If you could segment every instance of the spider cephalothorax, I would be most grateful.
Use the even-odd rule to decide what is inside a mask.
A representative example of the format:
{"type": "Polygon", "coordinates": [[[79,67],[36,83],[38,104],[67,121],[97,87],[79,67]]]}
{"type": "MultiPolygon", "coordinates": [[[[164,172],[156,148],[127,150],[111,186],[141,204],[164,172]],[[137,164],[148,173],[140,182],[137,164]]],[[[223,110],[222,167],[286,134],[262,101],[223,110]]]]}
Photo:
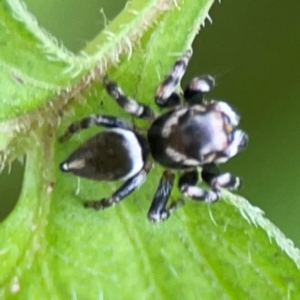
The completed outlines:
{"type": "Polygon", "coordinates": [[[213,202],[218,200],[220,188],[237,189],[240,185],[240,179],[229,173],[220,173],[217,164],[225,162],[245,147],[248,139],[246,134],[237,127],[240,117],[227,102],[213,100],[209,101],[203,101],[203,94],[210,91],[214,84],[214,79],[210,75],[193,78],[182,95],[176,92],[177,86],[186,70],[192,51],[188,50],[185,54],[176,61],[170,73],[158,88],[155,95],[155,102],[159,106],[169,110],[156,118],[150,107],[126,96],[118,85],[105,77],[103,81],[108,94],[128,113],[140,118],[151,119],[151,124],[146,136],[140,133],[128,122],[115,116],[101,115],[93,115],[72,124],[59,141],[64,141],[71,137],[74,133],[94,125],[108,128],[90,139],[73,152],[60,166],[61,170],[65,172],[71,172],[75,175],[92,179],[106,181],[121,180],[125,181],[121,187],[110,196],[101,200],[86,202],[85,206],[99,210],[113,205],[121,201],[142,184],[151,168],[150,155],[158,163],[165,168],[152,202],[148,214],[149,220],[155,222],[165,220],[183,201],[178,201],[168,205],[169,198],[174,182],[175,172],[180,170],[181,174],[178,184],[179,189],[185,196],[197,201],[213,202]],[[203,180],[211,186],[211,190],[206,190],[196,185],[198,184],[198,168],[202,168],[201,176],[203,180]]]}

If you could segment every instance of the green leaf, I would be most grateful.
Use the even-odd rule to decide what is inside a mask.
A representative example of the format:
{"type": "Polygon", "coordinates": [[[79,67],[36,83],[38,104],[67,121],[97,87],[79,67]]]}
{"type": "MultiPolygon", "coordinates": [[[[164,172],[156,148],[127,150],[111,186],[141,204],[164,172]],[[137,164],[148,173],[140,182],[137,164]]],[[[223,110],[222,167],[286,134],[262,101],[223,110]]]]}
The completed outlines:
{"type": "MultiPolygon", "coordinates": [[[[89,44],[82,55],[76,56],[54,42],[53,38],[38,26],[18,1],[8,0],[0,4],[0,28],[0,62],[5,68],[0,71],[2,88],[6,88],[1,106],[2,118],[1,129],[2,165],[21,154],[26,153],[26,168],[21,196],[14,210],[0,226],[0,299],[281,299],[296,299],[300,293],[300,278],[299,273],[300,259],[299,250],[272,224],[264,218],[260,210],[251,206],[246,200],[223,191],[224,199],[215,205],[205,205],[189,201],[165,223],[154,225],[147,221],[146,214],[162,171],[158,165],[151,172],[146,183],[122,204],[100,212],[84,209],[82,205],[83,200],[98,199],[108,195],[119,185],[79,180],[71,175],[61,174],[58,169],[59,163],[89,136],[93,135],[99,129],[93,129],[80,133],[64,144],[58,144],[57,138],[71,122],[96,112],[125,116],[121,109],[107,96],[97,79],[107,72],[112,79],[116,80],[129,95],[153,106],[153,92],[176,58],[184,49],[189,48],[200,24],[205,20],[212,1],[179,0],[175,3],[170,1],[132,1],[108,27],[89,44]],[[34,92],[41,83],[46,83],[39,91],[34,92]],[[44,88],[56,84],[57,88],[44,88]],[[17,56],[15,49],[21,49],[17,56]]],[[[181,197],[175,188],[171,198],[181,197]]]]}

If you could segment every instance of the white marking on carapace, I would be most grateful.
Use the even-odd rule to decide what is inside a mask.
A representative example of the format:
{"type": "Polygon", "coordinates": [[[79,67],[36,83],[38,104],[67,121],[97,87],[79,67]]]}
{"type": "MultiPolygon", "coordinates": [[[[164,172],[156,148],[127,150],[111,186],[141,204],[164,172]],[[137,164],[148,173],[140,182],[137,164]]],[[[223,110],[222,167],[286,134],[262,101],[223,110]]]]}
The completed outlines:
{"type": "Polygon", "coordinates": [[[189,158],[183,161],[184,166],[185,165],[190,166],[200,166],[200,161],[199,161],[195,159],[189,158]]]}
{"type": "Polygon", "coordinates": [[[197,160],[192,158],[189,158],[185,155],[170,147],[167,147],[166,149],[166,153],[172,160],[176,162],[180,162],[184,165],[191,166],[200,166],[200,161],[197,160]]]}
{"type": "Polygon", "coordinates": [[[178,162],[182,162],[186,160],[187,158],[187,156],[170,147],[167,147],[166,150],[166,154],[171,158],[172,158],[173,161],[178,162]]]}
{"type": "Polygon", "coordinates": [[[170,134],[174,125],[178,124],[178,120],[181,116],[187,112],[188,108],[182,108],[174,112],[170,118],[169,118],[165,124],[162,129],[162,136],[164,137],[168,137],[170,134]]]}

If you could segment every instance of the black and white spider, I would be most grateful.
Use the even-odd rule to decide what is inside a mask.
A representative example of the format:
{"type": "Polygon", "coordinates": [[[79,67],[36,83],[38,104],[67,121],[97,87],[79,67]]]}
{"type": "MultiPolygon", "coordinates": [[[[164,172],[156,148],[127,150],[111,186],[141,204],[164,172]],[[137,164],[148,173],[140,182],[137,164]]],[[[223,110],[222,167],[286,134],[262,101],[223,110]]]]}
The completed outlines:
{"type": "Polygon", "coordinates": [[[228,103],[221,101],[203,101],[203,94],[210,91],[214,85],[214,79],[210,75],[193,78],[182,95],[176,92],[177,86],[185,72],[192,53],[190,49],[176,61],[167,77],[158,88],[155,95],[155,101],[158,106],[170,109],[156,118],[150,107],[126,96],[118,85],[105,77],[103,81],[108,94],[128,113],[136,117],[150,119],[152,122],[146,136],[141,133],[130,123],[118,117],[98,114],[90,116],[70,125],[60,140],[62,142],[70,138],[74,133],[94,125],[110,128],[97,134],[82,145],[60,164],[60,169],[64,172],[71,172],[76,175],[96,180],[109,181],[122,180],[126,182],[110,196],[96,201],[85,202],[85,206],[100,210],[116,204],[125,198],[142,184],[151,168],[150,154],[155,161],[165,168],[149,210],[148,217],[150,221],[157,222],[167,219],[174,210],[182,204],[182,200],[168,204],[169,197],[174,183],[175,172],[180,170],[181,174],[178,184],[179,189],[183,195],[197,201],[213,202],[218,200],[221,188],[236,189],[240,186],[240,179],[229,173],[220,173],[216,164],[225,162],[245,147],[248,139],[246,134],[237,127],[240,117],[228,103]],[[198,186],[198,167],[202,168],[201,178],[210,186],[212,190],[206,190],[198,186]]]}

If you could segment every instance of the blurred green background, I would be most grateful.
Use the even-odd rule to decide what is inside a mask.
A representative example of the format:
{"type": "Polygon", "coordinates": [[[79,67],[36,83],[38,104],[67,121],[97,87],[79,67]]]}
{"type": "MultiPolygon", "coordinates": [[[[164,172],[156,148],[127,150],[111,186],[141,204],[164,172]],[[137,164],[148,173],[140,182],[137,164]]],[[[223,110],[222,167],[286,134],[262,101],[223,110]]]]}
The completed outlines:
{"type": "MultiPolygon", "coordinates": [[[[231,171],[243,177],[243,186],[239,193],[248,199],[252,204],[260,207],[266,212],[266,216],[278,226],[289,237],[300,246],[300,166],[300,23],[300,0],[281,1],[263,0],[259,1],[247,0],[229,0],[215,3],[210,13],[213,23],[207,22],[194,43],[194,55],[184,82],[195,75],[209,73],[217,78],[217,87],[208,97],[228,100],[239,110],[242,116],[241,127],[249,134],[250,142],[247,150],[223,166],[222,169],[231,171]]],[[[109,21],[125,5],[125,1],[73,0],[26,0],[29,10],[35,14],[42,25],[73,51],[79,51],[104,26],[104,19],[100,11],[102,6],[109,21]]],[[[13,207],[21,186],[23,173],[21,165],[17,162],[12,165],[10,177],[7,168],[0,176],[0,220],[4,218],[13,207]]]]}

